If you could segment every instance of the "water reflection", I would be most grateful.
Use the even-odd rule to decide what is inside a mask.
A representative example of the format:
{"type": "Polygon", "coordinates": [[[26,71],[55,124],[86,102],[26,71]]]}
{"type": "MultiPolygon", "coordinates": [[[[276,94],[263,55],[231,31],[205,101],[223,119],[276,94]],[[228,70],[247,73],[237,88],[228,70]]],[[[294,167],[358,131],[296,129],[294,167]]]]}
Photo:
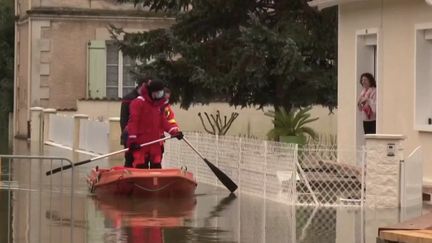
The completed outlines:
{"type": "MultiPolygon", "coordinates": [[[[74,197],[70,196],[69,175],[66,172],[63,183],[59,175],[52,177],[41,176],[46,170],[40,163],[25,161],[16,160],[13,164],[12,176],[10,179],[16,182],[11,194],[12,200],[8,201],[6,191],[0,190],[0,242],[17,243],[48,243],[52,242],[73,243],[147,242],[158,243],[210,243],[214,242],[231,243],[235,242],[258,243],[316,243],[375,243],[378,226],[394,224],[402,219],[418,216],[418,210],[407,211],[402,214],[398,209],[388,210],[371,210],[363,212],[358,208],[333,208],[295,207],[238,192],[237,196],[228,194],[226,189],[199,184],[194,197],[181,199],[158,199],[117,197],[97,198],[88,195],[84,178],[94,165],[79,168],[76,175],[74,197]],[[9,242],[6,237],[8,229],[14,229],[9,242]],[[7,209],[12,211],[8,221],[7,209]],[[57,187],[49,188],[49,183],[53,183],[57,187]],[[8,223],[13,225],[8,228],[8,223]]],[[[64,151],[58,151],[48,146],[46,154],[63,155],[64,151]]],[[[24,152],[26,144],[21,148],[24,152]]]]}
{"type": "Polygon", "coordinates": [[[260,243],[272,242],[296,243],[370,243],[375,242],[377,227],[392,224],[399,221],[398,210],[385,210],[365,212],[365,217],[359,208],[334,208],[294,207],[243,194],[226,196],[225,191],[199,185],[202,191],[206,192],[191,198],[177,199],[158,199],[117,197],[97,198],[82,194],[75,199],[75,217],[71,219],[67,198],[54,194],[25,191],[14,191],[13,212],[14,237],[10,243],[40,242],[107,243],[115,242],[132,243],[140,242],[163,243],[210,243],[214,242],[231,243],[235,242],[260,243]],[[72,225],[75,239],[70,238],[72,225]],[[364,220],[365,229],[362,228],[362,216],[364,220]],[[41,197],[44,201],[38,202],[41,197]]]}
{"type": "Polygon", "coordinates": [[[185,242],[235,242],[233,241],[223,241],[219,239],[219,235],[225,231],[212,227],[210,222],[214,217],[219,217],[221,212],[227,207],[236,199],[235,195],[231,195],[222,199],[212,209],[204,220],[204,227],[195,227],[193,224],[196,219],[194,213],[197,201],[195,197],[176,199],[158,199],[118,197],[113,197],[93,198],[95,209],[103,214],[104,219],[103,223],[103,227],[108,230],[103,233],[102,237],[103,242],[119,242],[136,243],[148,242],[154,243],[185,242]]]}
{"type": "MultiPolygon", "coordinates": [[[[10,215],[10,192],[7,190],[0,190],[0,242],[8,242],[8,238],[10,238],[10,225],[8,220],[10,215]]],[[[0,117],[0,154],[5,154],[9,153],[10,147],[8,141],[8,124],[4,122],[6,120],[2,117],[0,117]]],[[[4,183],[7,179],[9,174],[9,164],[4,161],[0,161],[0,189],[4,183]]]]}

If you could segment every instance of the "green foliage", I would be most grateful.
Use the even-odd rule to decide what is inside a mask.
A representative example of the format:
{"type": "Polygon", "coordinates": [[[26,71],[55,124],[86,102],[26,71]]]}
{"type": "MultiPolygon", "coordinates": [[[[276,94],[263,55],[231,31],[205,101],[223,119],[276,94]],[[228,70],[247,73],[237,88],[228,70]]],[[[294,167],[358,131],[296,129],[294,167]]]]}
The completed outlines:
{"type": "Polygon", "coordinates": [[[311,118],[311,114],[309,112],[313,107],[307,107],[303,109],[295,110],[294,109],[288,112],[281,106],[276,112],[272,111],[267,112],[264,114],[273,118],[274,128],[270,130],[267,135],[269,139],[278,141],[280,136],[294,136],[305,137],[308,135],[313,139],[317,138],[316,132],[311,128],[305,125],[320,119],[318,118],[311,118]]]}
{"type": "Polygon", "coordinates": [[[7,114],[12,111],[13,107],[13,79],[14,57],[14,18],[13,1],[4,0],[0,0],[0,114],[4,114],[6,116],[0,117],[0,119],[7,119],[7,114]]]}
{"type": "Polygon", "coordinates": [[[173,92],[173,101],[178,102],[185,108],[196,102],[205,103],[216,100],[226,101],[235,106],[257,105],[261,107],[268,105],[281,106],[289,110],[293,107],[301,107],[317,103],[332,108],[336,106],[337,8],[331,8],[320,12],[310,8],[305,0],[293,0],[257,1],[243,0],[231,1],[211,0],[118,0],[122,2],[134,2],[156,12],[162,12],[176,16],[175,22],[169,29],[158,29],[137,34],[125,33],[121,28],[111,27],[114,38],[124,34],[124,40],[117,39],[123,52],[132,57],[142,60],[144,64],[139,67],[141,72],[159,76],[169,82],[173,92]],[[153,62],[144,62],[152,58],[153,62]]]}

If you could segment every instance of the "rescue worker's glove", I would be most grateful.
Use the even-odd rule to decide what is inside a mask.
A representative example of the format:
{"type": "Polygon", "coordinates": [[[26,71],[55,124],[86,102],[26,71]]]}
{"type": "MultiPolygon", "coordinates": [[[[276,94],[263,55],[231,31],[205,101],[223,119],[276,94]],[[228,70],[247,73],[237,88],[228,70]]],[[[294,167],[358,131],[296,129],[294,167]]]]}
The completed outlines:
{"type": "Polygon", "coordinates": [[[175,137],[179,140],[183,139],[184,136],[182,132],[180,131],[179,131],[172,136],[173,137],[175,137]]]}
{"type": "Polygon", "coordinates": [[[131,151],[135,151],[140,149],[141,148],[140,144],[134,143],[131,143],[128,147],[130,152],[131,151]]]}

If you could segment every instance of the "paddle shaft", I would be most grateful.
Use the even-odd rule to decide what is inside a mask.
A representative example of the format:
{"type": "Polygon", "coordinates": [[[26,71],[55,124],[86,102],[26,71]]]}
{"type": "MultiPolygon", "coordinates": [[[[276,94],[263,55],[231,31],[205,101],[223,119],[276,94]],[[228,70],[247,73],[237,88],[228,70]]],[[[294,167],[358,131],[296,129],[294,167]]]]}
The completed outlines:
{"type": "MultiPolygon", "coordinates": [[[[60,167],[57,168],[47,172],[46,173],[47,176],[50,175],[57,173],[63,170],[69,169],[73,167],[92,162],[93,161],[101,159],[114,155],[124,152],[128,151],[129,149],[130,148],[126,148],[121,150],[102,155],[89,159],[72,164],[74,165],[71,164],[60,167]]],[[[160,142],[173,138],[172,136],[168,136],[170,137],[166,137],[156,140],[146,143],[140,145],[141,148],[145,146],[151,145],[156,143],[160,142]]]]}
{"type": "Polygon", "coordinates": [[[197,153],[200,158],[204,160],[207,159],[193,146],[192,145],[185,137],[183,137],[183,141],[196,153],[197,153]]]}
{"type": "Polygon", "coordinates": [[[238,187],[226,174],[212,163],[206,158],[184,137],[183,138],[184,142],[195,152],[197,153],[209,167],[219,180],[232,194],[238,187]]]}

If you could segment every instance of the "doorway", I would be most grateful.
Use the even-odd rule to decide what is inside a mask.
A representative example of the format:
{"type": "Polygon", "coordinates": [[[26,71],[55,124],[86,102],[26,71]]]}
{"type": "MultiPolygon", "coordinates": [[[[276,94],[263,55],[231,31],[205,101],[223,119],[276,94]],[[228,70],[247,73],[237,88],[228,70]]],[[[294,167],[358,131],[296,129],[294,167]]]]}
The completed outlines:
{"type": "MultiPolygon", "coordinates": [[[[377,30],[371,30],[369,29],[367,30],[358,31],[356,35],[356,75],[355,79],[356,95],[356,103],[361,91],[362,87],[359,81],[361,74],[366,73],[371,73],[375,78],[377,82],[377,106],[376,110],[377,116],[377,133],[378,131],[378,115],[379,111],[378,106],[378,93],[379,88],[378,65],[378,35],[377,30]]],[[[354,109],[356,110],[355,116],[356,126],[356,133],[355,140],[356,148],[359,149],[364,145],[364,136],[362,114],[358,109],[354,109]]]]}

